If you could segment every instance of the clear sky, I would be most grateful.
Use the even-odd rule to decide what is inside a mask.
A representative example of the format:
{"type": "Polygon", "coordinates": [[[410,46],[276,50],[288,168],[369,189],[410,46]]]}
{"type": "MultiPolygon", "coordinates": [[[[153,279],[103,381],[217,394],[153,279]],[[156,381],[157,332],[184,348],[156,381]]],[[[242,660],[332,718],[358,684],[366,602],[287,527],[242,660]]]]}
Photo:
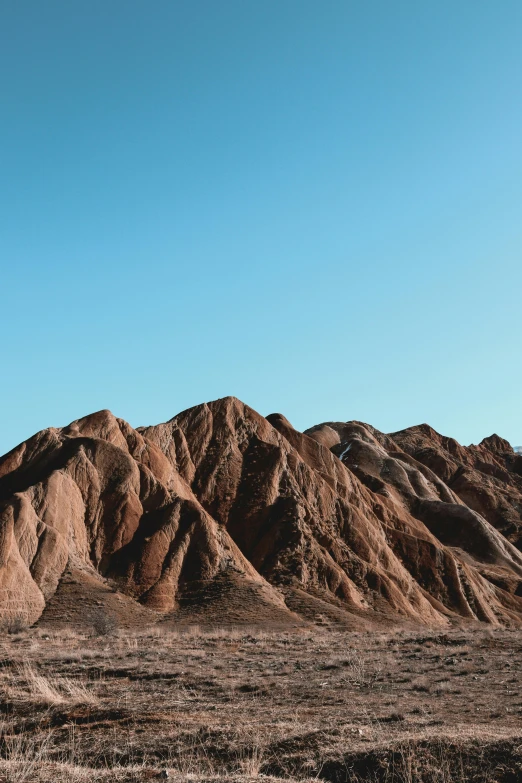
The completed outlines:
{"type": "Polygon", "coordinates": [[[522,386],[522,2],[513,0],[126,0],[2,0],[0,14],[1,121],[0,126],[0,324],[2,343],[0,398],[0,453],[42,428],[61,425],[103,407],[137,425],[162,422],[190,405],[232,394],[264,414],[282,411],[299,430],[325,420],[360,419],[388,432],[425,421],[466,444],[495,432],[522,446],[521,390],[522,386]]]}

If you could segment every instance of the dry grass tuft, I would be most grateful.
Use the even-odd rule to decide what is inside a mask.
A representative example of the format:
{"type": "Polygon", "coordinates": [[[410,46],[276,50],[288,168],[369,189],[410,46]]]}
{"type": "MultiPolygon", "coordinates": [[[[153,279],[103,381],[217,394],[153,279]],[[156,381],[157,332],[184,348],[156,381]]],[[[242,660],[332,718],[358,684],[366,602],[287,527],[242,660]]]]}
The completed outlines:
{"type": "Polygon", "coordinates": [[[26,663],[18,669],[18,675],[21,681],[21,687],[13,689],[13,694],[19,699],[52,707],[60,705],[90,705],[94,706],[98,704],[98,699],[93,691],[92,684],[57,675],[50,677],[43,674],[31,665],[26,663]]]}

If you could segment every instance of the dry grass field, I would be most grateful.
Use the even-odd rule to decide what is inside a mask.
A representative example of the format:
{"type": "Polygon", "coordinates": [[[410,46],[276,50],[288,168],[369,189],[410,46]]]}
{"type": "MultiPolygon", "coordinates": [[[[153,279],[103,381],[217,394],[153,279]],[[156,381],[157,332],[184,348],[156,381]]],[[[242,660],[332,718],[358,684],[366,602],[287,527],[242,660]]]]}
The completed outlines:
{"type": "Polygon", "coordinates": [[[522,780],[522,632],[499,630],[373,634],[339,632],[321,628],[284,632],[238,629],[185,628],[181,631],[154,628],[135,633],[99,628],[96,636],[67,630],[33,629],[1,634],[0,643],[0,780],[14,783],[64,781],[76,782],[173,780],[178,781],[336,781],[404,783],[442,783],[468,781],[515,783],[522,780]]]}

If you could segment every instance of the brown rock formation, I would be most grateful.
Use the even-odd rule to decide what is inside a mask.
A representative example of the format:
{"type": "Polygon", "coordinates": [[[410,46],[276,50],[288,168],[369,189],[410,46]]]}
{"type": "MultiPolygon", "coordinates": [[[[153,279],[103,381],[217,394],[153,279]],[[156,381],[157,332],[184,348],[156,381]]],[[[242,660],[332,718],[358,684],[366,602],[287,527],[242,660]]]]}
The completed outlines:
{"type": "Polygon", "coordinates": [[[464,503],[486,519],[519,549],[522,549],[522,455],[516,453],[507,441],[495,435],[486,438],[477,446],[463,447],[454,440],[440,435],[425,424],[394,433],[390,436],[399,447],[420,462],[433,470],[460,499],[464,503]]]}
{"type": "Polygon", "coordinates": [[[5,617],[20,614],[29,621],[94,622],[102,610],[124,624],[170,618],[178,622],[254,622],[285,624],[318,619],[364,628],[401,621],[440,626],[466,619],[518,624],[522,623],[522,554],[501,534],[502,510],[521,482],[517,457],[506,442],[493,438],[467,450],[422,427],[387,436],[359,423],[320,425],[304,434],[296,431],[279,413],[265,418],[232,397],[183,411],[166,424],[135,430],[105,410],[62,428],[42,431],[0,460],[0,610],[5,617]],[[455,476],[464,464],[468,472],[487,470],[497,517],[487,515],[477,499],[470,503],[455,476]],[[430,447],[433,459],[423,454],[430,447]]]}

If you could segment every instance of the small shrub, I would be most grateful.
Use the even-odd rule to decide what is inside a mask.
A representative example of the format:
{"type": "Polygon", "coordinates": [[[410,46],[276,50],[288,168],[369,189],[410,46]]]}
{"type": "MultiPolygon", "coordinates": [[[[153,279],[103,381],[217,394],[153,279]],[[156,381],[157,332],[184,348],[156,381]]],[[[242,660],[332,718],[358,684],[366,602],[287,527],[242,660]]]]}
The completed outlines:
{"type": "Polygon", "coordinates": [[[20,633],[28,629],[28,624],[25,618],[21,614],[16,614],[11,617],[5,618],[2,622],[0,628],[3,632],[10,634],[15,634],[20,633]]]}
{"type": "Polygon", "coordinates": [[[106,636],[115,632],[117,628],[117,623],[115,618],[104,610],[101,608],[95,612],[92,618],[92,623],[94,631],[98,636],[106,636]]]}

